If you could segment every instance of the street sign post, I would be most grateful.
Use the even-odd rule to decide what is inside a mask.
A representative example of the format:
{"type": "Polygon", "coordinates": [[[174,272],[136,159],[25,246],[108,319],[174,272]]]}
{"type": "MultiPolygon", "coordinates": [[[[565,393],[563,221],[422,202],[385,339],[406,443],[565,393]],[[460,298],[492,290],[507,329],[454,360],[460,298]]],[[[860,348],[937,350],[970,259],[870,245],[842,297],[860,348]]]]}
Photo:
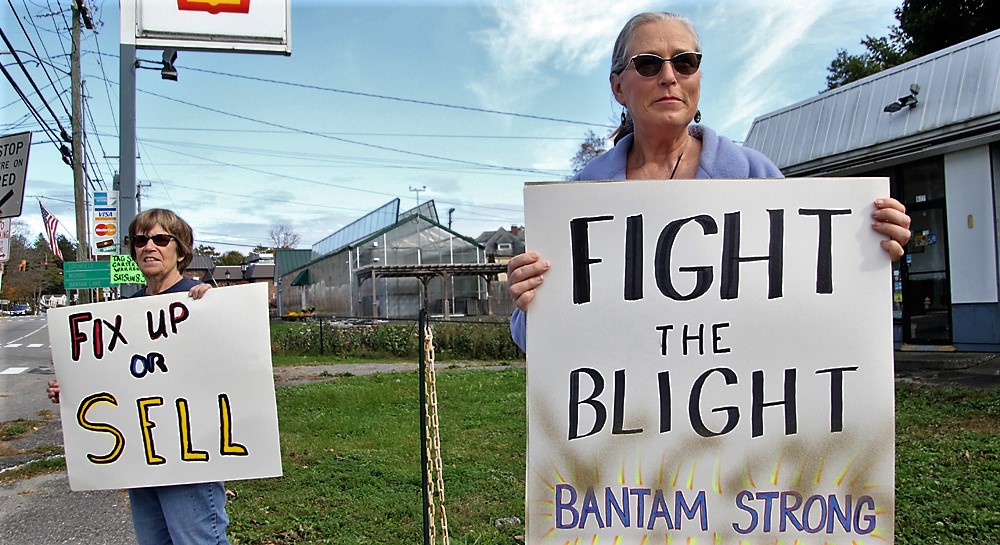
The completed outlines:
{"type": "Polygon", "coordinates": [[[63,271],[64,275],[64,289],[78,289],[107,288],[111,287],[111,265],[109,261],[97,261],[95,262],[65,262],[63,271]]]}
{"type": "Polygon", "coordinates": [[[21,215],[26,174],[31,137],[30,131],[6,136],[0,137],[0,218],[16,217],[21,215]]]}

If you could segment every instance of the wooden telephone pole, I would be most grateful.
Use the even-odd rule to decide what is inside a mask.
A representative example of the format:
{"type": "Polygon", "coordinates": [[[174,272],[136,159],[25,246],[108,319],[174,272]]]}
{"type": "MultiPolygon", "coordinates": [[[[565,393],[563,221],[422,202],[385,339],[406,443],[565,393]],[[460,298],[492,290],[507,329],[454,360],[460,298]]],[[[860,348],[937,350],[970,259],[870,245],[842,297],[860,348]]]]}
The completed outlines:
{"type": "MultiPolygon", "coordinates": [[[[77,244],[77,261],[89,261],[89,250],[86,207],[85,180],[84,171],[82,86],[80,53],[81,33],[81,18],[85,17],[89,22],[89,15],[79,4],[80,0],[72,0],[72,23],[71,36],[72,40],[71,63],[71,98],[72,161],[75,201],[75,213],[77,244]]],[[[82,290],[80,303],[90,303],[90,290],[82,290]]],[[[88,28],[93,26],[89,23],[88,28]]]]}

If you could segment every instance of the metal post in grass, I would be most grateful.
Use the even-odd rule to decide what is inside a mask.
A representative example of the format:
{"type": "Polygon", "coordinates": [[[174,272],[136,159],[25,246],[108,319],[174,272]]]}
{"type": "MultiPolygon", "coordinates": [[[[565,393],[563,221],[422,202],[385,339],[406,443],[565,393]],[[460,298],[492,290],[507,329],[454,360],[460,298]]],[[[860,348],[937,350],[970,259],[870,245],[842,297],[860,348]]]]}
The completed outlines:
{"type": "Polygon", "coordinates": [[[323,323],[324,321],[321,316],[319,319],[319,342],[320,348],[319,352],[321,356],[324,355],[323,330],[323,323]]]}
{"type": "Polygon", "coordinates": [[[420,429],[420,438],[421,460],[423,512],[423,545],[430,545],[431,522],[429,515],[429,475],[427,469],[429,465],[427,442],[426,388],[426,377],[425,373],[426,363],[424,345],[425,341],[427,316],[426,308],[421,308],[419,315],[418,327],[419,331],[418,352],[419,371],[420,429]]]}

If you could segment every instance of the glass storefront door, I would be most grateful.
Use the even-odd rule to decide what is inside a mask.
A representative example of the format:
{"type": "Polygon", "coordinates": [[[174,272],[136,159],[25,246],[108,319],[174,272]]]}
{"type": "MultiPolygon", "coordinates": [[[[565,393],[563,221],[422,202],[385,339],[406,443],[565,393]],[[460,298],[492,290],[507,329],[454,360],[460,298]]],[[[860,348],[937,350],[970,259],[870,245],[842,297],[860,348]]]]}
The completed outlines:
{"type": "Polygon", "coordinates": [[[911,227],[912,235],[904,256],[893,272],[894,290],[894,307],[900,315],[904,342],[915,344],[948,344],[952,342],[950,282],[948,268],[947,233],[943,163],[939,157],[930,160],[904,165],[897,170],[898,178],[894,180],[912,221],[911,227]]]}

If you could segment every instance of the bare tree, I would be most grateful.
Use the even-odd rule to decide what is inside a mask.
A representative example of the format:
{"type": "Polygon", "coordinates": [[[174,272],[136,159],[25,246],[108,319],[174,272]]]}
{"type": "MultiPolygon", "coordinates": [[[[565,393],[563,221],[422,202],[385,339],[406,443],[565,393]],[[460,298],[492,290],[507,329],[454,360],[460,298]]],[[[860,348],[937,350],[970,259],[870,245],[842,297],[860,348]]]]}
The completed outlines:
{"type": "Polygon", "coordinates": [[[573,175],[579,173],[589,162],[589,161],[602,153],[606,150],[606,139],[598,136],[592,130],[588,130],[584,140],[581,144],[576,154],[572,159],[573,175]]]}
{"type": "Polygon", "coordinates": [[[299,234],[295,232],[289,224],[283,223],[277,223],[272,225],[269,235],[275,249],[291,249],[296,247],[299,243],[301,238],[299,234]]]}

